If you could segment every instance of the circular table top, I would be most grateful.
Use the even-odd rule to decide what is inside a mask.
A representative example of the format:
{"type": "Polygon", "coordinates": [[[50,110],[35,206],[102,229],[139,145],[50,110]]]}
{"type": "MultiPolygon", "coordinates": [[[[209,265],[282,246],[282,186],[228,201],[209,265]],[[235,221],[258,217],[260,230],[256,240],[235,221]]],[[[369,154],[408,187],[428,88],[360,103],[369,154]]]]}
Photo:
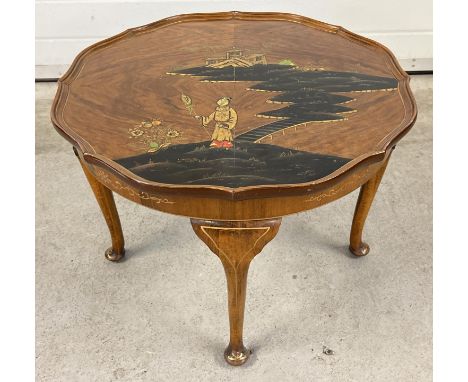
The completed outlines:
{"type": "Polygon", "coordinates": [[[363,163],[380,161],[413,124],[416,118],[416,106],[409,87],[409,78],[388,49],[377,43],[341,28],[296,15],[273,13],[229,13],[181,15],[129,30],[89,47],[76,58],[68,72],[61,78],[51,114],[54,126],[81,152],[85,161],[104,168],[134,185],[153,190],[210,193],[232,198],[248,192],[265,190],[265,195],[293,189],[310,189],[344,174],[363,163]]]}

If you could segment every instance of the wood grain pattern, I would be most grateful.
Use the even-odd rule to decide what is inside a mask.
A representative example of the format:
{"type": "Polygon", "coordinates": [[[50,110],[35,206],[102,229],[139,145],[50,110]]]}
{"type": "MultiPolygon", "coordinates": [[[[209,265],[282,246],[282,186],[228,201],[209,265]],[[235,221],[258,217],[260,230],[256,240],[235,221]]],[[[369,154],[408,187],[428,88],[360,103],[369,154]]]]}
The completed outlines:
{"type": "Polygon", "coordinates": [[[274,218],[312,209],[333,201],[351,192],[362,185],[376,173],[380,167],[380,163],[371,164],[364,162],[361,166],[330,183],[323,188],[313,188],[309,192],[291,193],[278,192],[276,197],[265,198],[254,195],[242,200],[227,200],[223,198],[209,198],[195,194],[189,194],[181,195],[168,191],[164,193],[158,193],[128,185],[118,177],[96,166],[91,166],[94,176],[108,188],[126,198],[150,208],[177,215],[186,216],[202,219],[225,220],[249,220],[274,218]]]}
{"type": "Polygon", "coordinates": [[[365,222],[374,198],[384,174],[390,157],[388,157],[384,163],[373,177],[364,184],[361,187],[353,218],[350,236],[350,241],[349,250],[356,256],[364,256],[368,254],[370,250],[370,248],[368,244],[362,241],[362,235],[365,222]]]}
{"type": "Polygon", "coordinates": [[[282,219],[251,221],[226,222],[191,219],[192,227],[197,235],[219,258],[223,265],[227,279],[229,319],[230,325],[230,340],[224,354],[226,361],[233,366],[239,366],[246,362],[250,353],[243,344],[243,325],[248,271],[250,263],[255,256],[260,253],[264,246],[276,236],[282,219]]]}
{"type": "Polygon", "coordinates": [[[230,336],[224,359],[232,365],[242,365],[250,355],[243,343],[243,323],[248,269],[251,261],[278,232],[282,216],[312,209],[333,201],[361,187],[352,225],[349,249],[357,256],[366,255],[370,248],[361,240],[364,223],[395,144],[414,124],[417,112],[408,77],[387,48],[339,27],[292,14],[224,12],[220,13],[180,15],[127,31],[89,47],[78,56],[69,71],[61,78],[50,116],[57,131],[72,143],[105,218],[112,237],[112,246],[105,254],[109,260],[118,261],[124,254],[124,239],[112,192],[144,206],[164,212],[190,217],[195,234],[221,259],[227,277],[230,336]],[[204,172],[210,161],[228,163],[217,172],[204,172]],[[289,125],[277,123],[275,129],[264,124],[271,116],[289,125]],[[247,173],[236,174],[240,163],[248,163],[247,173]],[[229,68],[205,74],[210,65],[229,68]],[[256,56],[263,63],[253,65],[256,56]],[[230,173],[225,171],[232,164],[230,173]]]}
{"type": "Polygon", "coordinates": [[[123,258],[125,254],[125,243],[119,216],[118,213],[113,196],[112,191],[96,179],[96,178],[84,163],[80,159],[80,163],[97,201],[104,217],[110,233],[112,242],[112,246],[105,251],[105,256],[108,260],[117,262],[123,258]]]}
{"type": "Polygon", "coordinates": [[[166,75],[171,71],[204,63],[205,58],[221,55],[235,45],[248,52],[263,53],[272,64],[288,58],[301,69],[353,72],[393,78],[399,82],[396,91],[354,92],[345,94],[353,98],[349,105],[358,112],[347,115],[347,120],[327,123],[309,123],[276,133],[260,141],[280,147],[350,158],[348,163],[324,177],[303,183],[280,185],[286,193],[296,186],[298,190],[316,188],[349,171],[363,160],[380,156],[408,131],[416,117],[416,107],[408,84],[410,79],[401,69],[391,53],[381,45],[338,27],[295,15],[275,13],[256,13],[227,12],[223,13],[182,15],[130,30],[92,46],[80,54],[66,75],[62,77],[52,111],[54,126],[82,152],[85,162],[100,166],[141,188],[149,189],[153,192],[196,193],[211,197],[239,200],[248,198],[252,193],[270,197],[277,193],[264,185],[258,185],[234,188],[212,185],[163,184],[157,181],[148,181],[116,163],[114,159],[141,154],[142,147],[129,140],[129,129],[144,120],[156,118],[181,133],[175,141],[181,144],[207,139],[207,132],[198,126],[180,101],[180,93],[191,95],[198,115],[209,115],[216,100],[228,93],[239,116],[236,135],[265,124],[264,118],[256,117],[258,111],[267,112],[283,106],[267,102],[272,94],[245,90],[253,86],[255,82],[206,83],[196,78],[166,75]]]}

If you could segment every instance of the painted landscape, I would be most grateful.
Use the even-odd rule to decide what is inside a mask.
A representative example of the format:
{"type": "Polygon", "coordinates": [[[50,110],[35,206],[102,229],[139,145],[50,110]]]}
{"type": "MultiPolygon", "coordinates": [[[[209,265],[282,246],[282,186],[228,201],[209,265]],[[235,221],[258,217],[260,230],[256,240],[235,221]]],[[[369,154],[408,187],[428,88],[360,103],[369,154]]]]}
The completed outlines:
{"type": "Polygon", "coordinates": [[[157,182],[172,184],[214,185],[234,188],[244,186],[275,184],[300,183],[312,181],[324,177],[347,163],[349,159],[288,149],[272,145],[251,143],[247,141],[236,141],[232,149],[226,149],[210,148],[210,141],[197,143],[173,145],[154,153],[147,153],[133,157],[117,160],[118,163],[145,179],[157,182]]]}

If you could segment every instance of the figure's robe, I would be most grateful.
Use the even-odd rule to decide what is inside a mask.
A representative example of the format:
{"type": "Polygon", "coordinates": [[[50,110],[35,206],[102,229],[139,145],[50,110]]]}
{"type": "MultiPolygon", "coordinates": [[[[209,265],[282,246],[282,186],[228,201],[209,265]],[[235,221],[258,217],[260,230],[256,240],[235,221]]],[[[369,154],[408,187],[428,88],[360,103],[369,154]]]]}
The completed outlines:
{"type": "Polygon", "coordinates": [[[203,117],[203,121],[202,122],[205,127],[212,121],[215,120],[215,127],[212,136],[212,141],[226,141],[233,142],[233,136],[232,131],[235,127],[238,119],[237,114],[235,110],[229,107],[222,107],[218,106],[214,112],[207,117],[203,117]]]}

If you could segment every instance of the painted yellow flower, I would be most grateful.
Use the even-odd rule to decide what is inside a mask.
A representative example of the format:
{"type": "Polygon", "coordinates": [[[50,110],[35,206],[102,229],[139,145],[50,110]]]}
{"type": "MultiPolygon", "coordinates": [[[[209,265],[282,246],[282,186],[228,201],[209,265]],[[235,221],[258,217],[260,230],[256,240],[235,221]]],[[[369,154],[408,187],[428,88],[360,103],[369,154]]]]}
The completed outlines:
{"type": "Polygon", "coordinates": [[[168,131],[166,135],[167,135],[167,137],[171,138],[175,138],[179,136],[181,134],[176,130],[171,129],[171,130],[168,131]]]}
{"type": "Polygon", "coordinates": [[[136,128],[131,130],[130,129],[130,133],[133,137],[137,137],[143,135],[144,131],[139,129],[140,128],[136,128]]]}

